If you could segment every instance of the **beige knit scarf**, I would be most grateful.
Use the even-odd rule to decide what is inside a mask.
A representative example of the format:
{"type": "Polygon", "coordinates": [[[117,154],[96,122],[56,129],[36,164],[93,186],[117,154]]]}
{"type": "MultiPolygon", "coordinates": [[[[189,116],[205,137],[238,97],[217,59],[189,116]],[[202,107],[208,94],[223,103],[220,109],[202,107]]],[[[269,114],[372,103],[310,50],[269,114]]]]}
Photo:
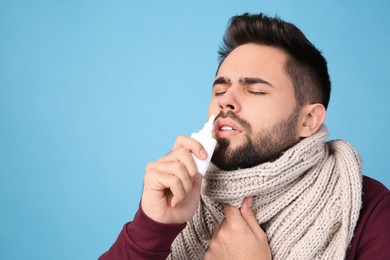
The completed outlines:
{"type": "Polygon", "coordinates": [[[172,245],[172,252],[168,259],[202,259],[209,245],[213,228],[224,219],[223,204],[230,204],[236,207],[240,207],[245,197],[253,196],[253,209],[259,223],[266,233],[274,260],[301,259],[344,259],[358,218],[361,205],[361,161],[355,149],[345,141],[340,140],[323,143],[328,134],[326,127],[322,126],[316,134],[303,140],[287,151],[276,161],[262,164],[252,168],[233,171],[222,171],[211,165],[203,181],[203,185],[201,201],[197,211],[185,229],[181,232],[172,245]]]}

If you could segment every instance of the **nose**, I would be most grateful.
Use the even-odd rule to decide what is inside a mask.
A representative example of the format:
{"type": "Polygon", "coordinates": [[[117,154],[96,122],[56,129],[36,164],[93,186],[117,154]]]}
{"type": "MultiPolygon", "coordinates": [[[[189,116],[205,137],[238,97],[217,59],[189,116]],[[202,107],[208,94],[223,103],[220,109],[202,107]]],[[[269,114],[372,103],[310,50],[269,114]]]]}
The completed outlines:
{"type": "Polygon", "coordinates": [[[240,110],[240,105],[237,99],[237,94],[231,89],[233,88],[229,88],[219,99],[218,101],[219,109],[222,111],[230,110],[235,113],[238,113],[240,110]]]}

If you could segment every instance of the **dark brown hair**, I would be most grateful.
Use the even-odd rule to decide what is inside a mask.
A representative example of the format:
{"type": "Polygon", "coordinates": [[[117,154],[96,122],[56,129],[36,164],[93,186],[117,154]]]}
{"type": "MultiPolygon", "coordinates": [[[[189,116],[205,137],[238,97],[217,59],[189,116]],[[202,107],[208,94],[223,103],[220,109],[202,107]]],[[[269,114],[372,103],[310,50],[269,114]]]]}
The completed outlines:
{"type": "Polygon", "coordinates": [[[302,31],[292,24],[284,21],[279,18],[269,17],[263,14],[250,14],[246,13],[242,15],[232,17],[223,39],[223,42],[219,50],[219,67],[230,52],[239,46],[244,44],[251,43],[279,48],[288,54],[289,58],[285,65],[286,72],[290,76],[294,86],[296,99],[299,106],[310,103],[322,103],[326,109],[330,100],[331,84],[327,67],[327,62],[321,53],[305,36],[302,31]]]}

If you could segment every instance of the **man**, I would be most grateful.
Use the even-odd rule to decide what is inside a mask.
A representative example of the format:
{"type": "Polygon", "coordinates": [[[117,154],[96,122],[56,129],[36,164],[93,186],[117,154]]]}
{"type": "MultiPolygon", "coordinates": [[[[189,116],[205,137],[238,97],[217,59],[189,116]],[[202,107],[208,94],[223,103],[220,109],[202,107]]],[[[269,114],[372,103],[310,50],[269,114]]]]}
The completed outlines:
{"type": "Polygon", "coordinates": [[[390,259],[390,193],[382,184],[367,177],[362,178],[360,158],[354,148],[345,141],[323,142],[327,136],[327,129],[323,124],[330,95],[330,82],[325,58],[305,37],[298,28],[277,18],[245,14],[232,18],[219,53],[221,60],[213,86],[209,114],[217,115],[214,125],[214,135],[218,143],[209,168],[204,178],[198,172],[191,154],[203,160],[208,156],[200,143],[190,137],[180,136],[176,141],[171,152],[157,161],[147,164],[143,192],[140,207],[133,221],[125,225],[116,242],[100,259],[226,259],[390,259]]]}

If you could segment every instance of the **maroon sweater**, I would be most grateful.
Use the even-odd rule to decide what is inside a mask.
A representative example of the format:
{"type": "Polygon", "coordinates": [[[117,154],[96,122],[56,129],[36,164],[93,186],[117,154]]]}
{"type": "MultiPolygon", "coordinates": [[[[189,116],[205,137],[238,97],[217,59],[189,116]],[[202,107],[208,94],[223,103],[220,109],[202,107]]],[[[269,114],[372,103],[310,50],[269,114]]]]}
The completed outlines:
{"type": "MultiPolygon", "coordinates": [[[[347,253],[347,260],[357,259],[360,260],[390,260],[390,192],[382,183],[365,176],[363,178],[363,205],[353,239],[347,253]]],[[[109,250],[100,257],[99,260],[116,259],[166,259],[170,252],[170,247],[173,241],[176,237],[184,228],[186,224],[164,224],[156,222],[145,215],[141,207],[136,214],[133,221],[125,224],[116,241],[109,250]]]]}

